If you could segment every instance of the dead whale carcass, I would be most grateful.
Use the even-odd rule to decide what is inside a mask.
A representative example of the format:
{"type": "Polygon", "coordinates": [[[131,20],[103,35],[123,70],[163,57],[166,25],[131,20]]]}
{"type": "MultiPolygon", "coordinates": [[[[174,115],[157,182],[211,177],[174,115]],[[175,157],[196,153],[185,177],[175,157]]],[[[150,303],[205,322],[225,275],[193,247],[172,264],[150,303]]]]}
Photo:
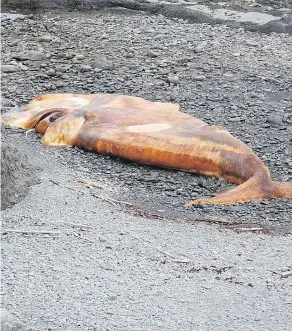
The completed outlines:
{"type": "Polygon", "coordinates": [[[200,120],[179,111],[179,105],[170,103],[150,102],[138,97],[109,94],[82,95],[78,94],[52,94],[37,97],[22,109],[5,113],[0,120],[7,125],[30,129],[34,128],[36,132],[43,134],[42,142],[48,146],[76,146],[85,150],[99,153],[108,154],[127,159],[140,163],[154,166],[181,170],[206,175],[221,177],[232,183],[239,184],[239,186],[211,198],[204,198],[191,201],[189,205],[204,203],[223,204],[228,204],[277,198],[292,198],[292,183],[284,182],[272,182],[269,171],[260,159],[246,145],[226,131],[217,127],[211,126],[200,120]]]}

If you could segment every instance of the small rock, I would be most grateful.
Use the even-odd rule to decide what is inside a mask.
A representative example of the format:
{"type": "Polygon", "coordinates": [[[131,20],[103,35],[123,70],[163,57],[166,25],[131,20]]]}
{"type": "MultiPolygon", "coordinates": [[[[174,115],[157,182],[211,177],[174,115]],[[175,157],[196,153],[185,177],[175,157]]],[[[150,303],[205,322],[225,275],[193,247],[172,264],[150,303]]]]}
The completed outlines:
{"type": "Polygon", "coordinates": [[[135,54],[134,56],[134,53],[130,52],[126,54],[125,53],[125,58],[134,58],[135,54]]]}
{"type": "Polygon", "coordinates": [[[73,53],[66,53],[64,57],[67,59],[71,59],[74,58],[75,54],[73,53]]]}
{"type": "Polygon", "coordinates": [[[175,75],[169,75],[167,79],[168,84],[169,83],[173,83],[171,84],[177,85],[179,82],[179,77],[175,75]]]}
{"type": "Polygon", "coordinates": [[[108,39],[108,38],[107,34],[104,33],[101,37],[101,39],[108,39]]]}
{"type": "Polygon", "coordinates": [[[234,75],[231,73],[224,73],[223,76],[225,77],[232,78],[234,75]]]}
{"type": "Polygon", "coordinates": [[[232,54],[234,57],[239,57],[241,54],[238,52],[236,52],[232,54]]]}
{"type": "Polygon", "coordinates": [[[53,38],[51,36],[47,35],[42,35],[44,36],[39,37],[39,41],[42,42],[51,42],[53,38]]]}
{"type": "Polygon", "coordinates": [[[55,69],[52,68],[47,71],[47,75],[52,76],[54,76],[56,73],[55,69]]]}
{"type": "Polygon", "coordinates": [[[5,309],[1,308],[0,312],[1,316],[1,330],[4,331],[18,331],[23,330],[23,327],[19,321],[10,313],[5,309]]]}
{"type": "Polygon", "coordinates": [[[2,65],[1,68],[2,72],[9,73],[11,73],[19,71],[19,67],[15,65],[2,65]]]}
{"type": "Polygon", "coordinates": [[[199,53],[203,52],[204,49],[203,48],[201,45],[199,45],[195,47],[194,50],[195,53],[199,53]]]}
{"type": "Polygon", "coordinates": [[[151,58],[156,58],[158,55],[158,53],[152,50],[148,50],[147,52],[147,56],[151,58]]]}
{"type": "Polygon", "coordinates": [[[26,66],[22,64],[19,65],[19,66],[22,71],[27,71],[29,68],[26,66]]]}
{"type": "Polygon", "coordinates": [[[283,120],[281,116],[279,115],[273,114],[269,116],[267,120],[268,122],[272,124],[281,125],[283,122],[283,120]]]}
{"type": "Polygon", "coordinates": [[[57,65],[55,68],[56,73],[63,73],[67,71],[70,67],[65,65],[57,65]]]}
{"type": "Polygon", "coordinates": [[[194,80],[198,81],[202,81],[207,77],[203,75],[196,75],[198,76],[194,76],[194,80]]]}
{"type": "Polygon", "coordinates": [[[99,236],[99,241],[102,242],[106,242],[106,238],[102,236],[99,236]]]}
{"type": "Polygon", "coordinates": [[[63,82],[56,82],[56,84],[55,84],[57,88],[61,88],[67,85],[63,82]]]}
{"type": "Polygon", "coordinates": [[[89,65],[81,65],[80,68],[81,73],[82,72],[86,72],[91,70],[93,68],[89,65]]]}
{"type": "Polygon", "coordinates": [[[104,70],[112,70],[114,67],[114,63],[110,61],[101,59],[102,60],[97,61],[94,63],[93,64],[93,68],[96,68],[104,70]]]}
{"type": "Polygon", "coordinates": [[[15,61],[10,61],[9,64],[11,65],[13,65],[17,66],[19,64],[15,61]]]}
{"type": "Polygon", "coordinates": [[[76,56],[75,54],[75,59],[79,60],[83,60],[85,57],[85,56],[81,54],[77,54],[76,56]]]}
{"type": "Polygon", "coordinates": [[[240,117],[232,117],[234,118],[230,118],[229,121],[232,122],[239,122],[243,119],[240,117]]]}

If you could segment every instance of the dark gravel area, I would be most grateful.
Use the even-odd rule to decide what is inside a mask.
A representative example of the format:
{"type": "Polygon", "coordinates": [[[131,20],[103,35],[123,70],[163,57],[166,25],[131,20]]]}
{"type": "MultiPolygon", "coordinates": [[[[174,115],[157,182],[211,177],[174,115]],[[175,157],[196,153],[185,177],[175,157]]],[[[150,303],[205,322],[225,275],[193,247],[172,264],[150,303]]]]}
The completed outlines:
{"type": "Polygon", "coordinates": [[[20,12],[24,11],[29,13],[33,11],[40,12],[51,10],[82,11],[98,10],[106,8],[115,8],[120,7],[129,9],[158,15],[162,15],[166,17],[184,19],[191,23],[223,24],[235,28],[243,27],[246,31],[255,31],[265,33],[285,33],[292,34],[292,13],[290,0],[270,1],[261,0],[257,2],[252,0],[239,0],[221,1],[203,0],[199,1],[185,0],[100,0],[68,0],[64,1],[56,0],[3,0],[1,7],[3,12],[13,10],[20,12]],[[256,12],[243,20],[239,19],[233,20],[232,16],[239,12],[256,12]],[[270,15],[268,21],[262,21],[264,17],[258,17],[258,13],[261,13],[270,15]],[[210,9],[215,10],[222,9],[223,17],[221,13],[218,17],[210,9]],[[208,6],[202,10],[196,6],[208,6]],[[236,12],[226,14],[227,10],[231,10],[236,12]]]}

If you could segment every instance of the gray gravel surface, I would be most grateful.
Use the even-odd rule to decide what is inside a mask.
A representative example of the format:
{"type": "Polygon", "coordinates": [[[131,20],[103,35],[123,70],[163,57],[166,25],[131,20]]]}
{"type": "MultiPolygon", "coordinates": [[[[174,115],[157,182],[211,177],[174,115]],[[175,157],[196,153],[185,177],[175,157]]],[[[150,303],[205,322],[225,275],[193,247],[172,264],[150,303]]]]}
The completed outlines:
{"type": "MultiPolygon", "coordinates": [[[[221,180],[143,166],[106,156],[92,154],[70,148],[45,148],[36,134],[30,133],[26,136],[19,130],[3,128],[4,140],[26,153],[31,163],[43,169],[39,182],[20,203],[2,213],[4,229],[46,231],[54,233],[25,234],[10,232],[3,237],[2,251],[3,260],[2,283],[3,305],[32,330],[289,330],[291,310],[291,278],[281,278],[280,273],[291,269],[291,229],[292,203],[289,199],[231,206],[205,206],[192,210],[184,207],[185,202],[198,197],[211,195],[231,186],[221,180]],[[274,234],[237,233],[225,227],[190,221],[202,217],[224,217],[245,227],[261,227],[274,234]],[[162,219],[139,217],[129,213],[128,206],[106,202],[106,198],[121,200],[134,204],[135,213],[157,215],[162,219]],[[73,180],[77,177],[99,182],[103,188],[89,189],[73,180]]],[[[222,126],[253,148],[270,169],[274,180],[292,180],[291,137],[292,128],[291,105],[292,64],[291,60],[292,38],[286,34],[262,35],[228,27],[191,24],[183,21],[120,10],[78,14],[50,14],[2,22],[2,63],[19,67],[19,71],[2,73],[3,110],[24,102],[39,94],[68,92],[85,93],[121,93],[139,96],[152,100],[180,102],[182,110],[213,124],[222,126]]]]}

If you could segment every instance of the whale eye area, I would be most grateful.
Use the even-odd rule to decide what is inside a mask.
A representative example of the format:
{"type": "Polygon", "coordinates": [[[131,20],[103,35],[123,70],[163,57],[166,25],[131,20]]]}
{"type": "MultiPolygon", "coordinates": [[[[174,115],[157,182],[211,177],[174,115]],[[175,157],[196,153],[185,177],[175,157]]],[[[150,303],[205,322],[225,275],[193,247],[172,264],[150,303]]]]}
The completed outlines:
{"type": "Polygon", "coordinates": [[[56,121],[58,118],[62,116],[62,114],[60,113],[54,113],[53,115],[49,117],[49,121],[52,122],[56,121]]]}

